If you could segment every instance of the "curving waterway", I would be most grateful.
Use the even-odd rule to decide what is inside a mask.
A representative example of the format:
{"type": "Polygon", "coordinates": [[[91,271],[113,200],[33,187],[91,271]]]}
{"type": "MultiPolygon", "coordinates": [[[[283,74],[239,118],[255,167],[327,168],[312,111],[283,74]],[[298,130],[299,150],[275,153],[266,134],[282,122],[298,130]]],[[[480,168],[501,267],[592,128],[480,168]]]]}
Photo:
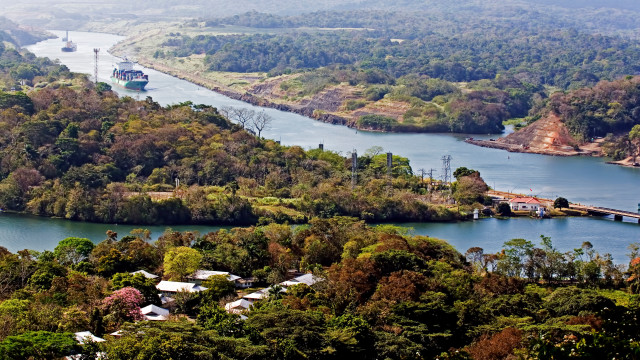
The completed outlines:
{"type": "MultiPolygon", "coordinates": [[[[640,202],[640,169],[628,168],[605,164],[603,158],[555,157],[532,154],[520,154],[473,146],[464,142],[465,135],[437,134],[387,134],[358,131],[341,126],[322,123],[306,117],[273,109],[264,110],[274,118],[273,126],[264,135],[288,145],[299,145],[305,148],[315,148],[322,142],[326,149],[347,153],[355,149],[360,153],[373,146],[380,146],[399,155],[408,157],[414,170],[434,168],[436,177],[442,174],[441,158],[445,155],[452,155],[451,168],[466,166],[480,171],[486,182],[496,189],[551,198],[563,196],[573,202],[636,211],[640,202]]],[[[469,223],[425,224],[411,224],[415,233],[447,239],[462,252],[472,246],[480,246],[489,251],[498,251],[504,241],[514,238],[525,238],[536,242],[541,234],[551,236],[557,246],[564,251],[579,247],[583,241],[591,241],[599,252],[611,252],[617,262],[625,262],[626,247],[632,242],[640,242],[640,225],[628,222],[620,223],[605,219],[568,218],[548,220],[512,219],[508,220],[487,219],[469,223]]],[[[64,236],[86,236],[97,242],[104,239],[104,233],[109,225],[83,223],[0,214],[0,244],[13,251],[24,248],[41,250],[53,248],[64,236]],[[95,226],[95,232],[83,234],[95,226]]],[[[73,71],[94,74],[93,48],[101,48],[98,80],[108,82],[113,65],[119,60],[105,51],[123,38],[117,35],[82,32],[70,32],[71,39],[79,45],[76,53],[61,53],[62,41],[58,38],[44,41],[26,48],[37,55],[58,59],[73,71]]],[[[212,105],[258,108],[151,69],[144,69],[150,80],[147,91],[140,93],[113,87],[120,95],[143,99],[149,96],[163,105],[187,101],[212,105]]],[[[152,230],[156,237],[163,231],[164,226],[152,230]]],[[[193,225],[175,229],[199,229],[193,225]]],[[[54,31],[59,37],[62,31],[54,31]]]]}

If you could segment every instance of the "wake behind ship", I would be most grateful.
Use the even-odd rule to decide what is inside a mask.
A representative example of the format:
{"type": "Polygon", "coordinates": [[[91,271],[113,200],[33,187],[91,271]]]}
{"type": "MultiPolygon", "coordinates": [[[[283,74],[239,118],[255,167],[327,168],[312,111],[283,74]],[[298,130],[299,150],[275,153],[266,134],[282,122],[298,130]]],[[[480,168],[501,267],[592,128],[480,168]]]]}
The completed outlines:
{"type": "Polygon", "coordinates": [[[133,62],[129,61],[126,58],[124,61],[117,63],[116,68],[113,70],[111,78],[112,82],[118,85],[127,89],[138,91],[143,91],[148,82],[148,76],[141,71],[133,69],[133,62]]]}

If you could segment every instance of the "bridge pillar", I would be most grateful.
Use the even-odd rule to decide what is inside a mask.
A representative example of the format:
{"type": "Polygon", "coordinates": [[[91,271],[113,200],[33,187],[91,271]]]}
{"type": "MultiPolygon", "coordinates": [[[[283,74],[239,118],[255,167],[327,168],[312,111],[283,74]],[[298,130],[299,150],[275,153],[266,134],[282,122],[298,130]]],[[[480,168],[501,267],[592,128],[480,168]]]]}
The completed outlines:
{"type": "Polygon", "coordinates": [[[623,216],[621,215],[614,215],[614,220],[617,221],[621,221],[623,220],[623,216]]]}

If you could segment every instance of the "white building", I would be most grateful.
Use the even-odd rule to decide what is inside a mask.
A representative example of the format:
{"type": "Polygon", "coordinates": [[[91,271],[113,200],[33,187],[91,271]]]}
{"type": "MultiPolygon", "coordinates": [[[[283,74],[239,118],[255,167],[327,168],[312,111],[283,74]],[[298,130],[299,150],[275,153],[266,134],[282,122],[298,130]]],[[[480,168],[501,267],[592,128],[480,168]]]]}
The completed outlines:
{"type": "Polygon", "coordinates": [[[141,307],[141,312],[144,316],[146,320],[155,321],[161,321],[166,320],[170,313],[168,309],[165,309],[152,304],[142,308],[141,307]]]}
{"type": "Polygon", "coordinates": [[[242,297],[246,300],[253,303],[254,302],[265,299],[269,296],[268,292],[270,288],[265,288],[249,294],[242,297]]]}
{"type": "Polygon", "coordinates": [[[131,273],[130,273],[131,275],[140,274],[148,279],[154,279],[158,278],[158,275],[153,274],[149,272],[143,270],[139,270],[131,273]]]}
{"type": "Polygon", "coordinates": [[[203,270],[198,270],[191,275],[187,277],[188,281],[196,284],[201,285],[203,281],[207,279],[212,276],[217,276],[221,275],[226,276],[228,281],[234,282],[235,286],[240,288],[239,281],[243,279],[239,276],[232,274],[228,272],[219,271],[203,270]]]}
{"type": "Polygon", "coordinates": [[[528,197],[524,198],[515,198],[510,200],[509,203],[512,211],[538,211],[541,206],[541,202],[537,199],[533,197],[528,197]]]}
{"type": "Polygon", "coordinates": [[[244,299],[240,299],[233,302],[227,303],[225,306],[225,310],[229,313],[236,314],[240,314],[244,312],[245,311],[249,310],[252,305],[252,303],[244,299]]]}
{"type": "Polygon", "coordinates": [[[178,292],[182,291],[183,292],[197,292],[207,290],[207,288],[193,283],[182,282],[166,281],[162,281],[155,286],[161,294],[168,297],[174,295],[178,292]]]}
{"type": "Polygon", "coordinates": [[[74,333],[75,338],[78,343],[82,345],[83,345],[88,342],[104,342],[105,340],[94,335],[89,331],[85,331],[81,332],[78,332],[74,333]]]}
{"type": "Polygon", "coordinates": [[[144,270],[139,270],[137,271],[129,273],[133,275],[140,274],[142,274],[145,278],[149,279],[153,279],[158,278],[158,276],[154,274],[148,272],[144,270]]]}

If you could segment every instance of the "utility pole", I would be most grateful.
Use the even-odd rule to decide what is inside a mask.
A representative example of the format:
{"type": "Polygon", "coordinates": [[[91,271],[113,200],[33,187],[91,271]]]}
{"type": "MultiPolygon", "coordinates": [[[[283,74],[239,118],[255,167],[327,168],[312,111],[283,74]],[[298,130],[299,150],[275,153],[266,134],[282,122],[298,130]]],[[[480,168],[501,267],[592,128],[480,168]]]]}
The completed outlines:
{"type": "Polygon", "coordinates": [[[432,197],[432,195],[434,187],[433,178],[433,174],[436,170],[432,168],[431,167],[427,173],[429,177],[429,185],[427,191],[428,189],[429,195],[429,200],[431,203],[432,197]]]}
{"type": "Polygon", "coordinates": [[[98,65],[99,53],[100,49],[99,48],[95,48],[93,49],[94,53],[94,83],[97,84],[98,82],[98,65]]]}
{"type": "Polygon", "coordinates": [[[420,173],[421,179],[421,185],[424,181],[424,177],[425,173],[426,172],[424,168],[422,168],[417,171],[420,173]]]}
{"type": "Polygon", "coordinates": [[[433,186],[433,174],[436,170],[432,168],[431,167],[427,173],[429,177],[429,184],[432,189],[433,186]]]}

